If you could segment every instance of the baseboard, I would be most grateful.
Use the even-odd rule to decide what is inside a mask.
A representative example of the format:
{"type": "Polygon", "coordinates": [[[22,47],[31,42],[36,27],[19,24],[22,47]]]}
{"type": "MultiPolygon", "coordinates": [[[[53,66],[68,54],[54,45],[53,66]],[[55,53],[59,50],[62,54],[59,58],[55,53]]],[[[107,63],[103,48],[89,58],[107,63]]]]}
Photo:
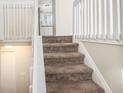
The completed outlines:
{"type": "Polygon", "coordinates": [[[94,70],[92,78],[94,82],[95,82],[105,90],[105,93],[112,93],[112,91],[105,80],[103,76],[97,67],[95,63],[90,55],[85,47],[82,42],[76,41],[74,42],[77,42],[79,45],[79,51],[80,53],[85,55],[84,64],[85,64],[94,70]]]}

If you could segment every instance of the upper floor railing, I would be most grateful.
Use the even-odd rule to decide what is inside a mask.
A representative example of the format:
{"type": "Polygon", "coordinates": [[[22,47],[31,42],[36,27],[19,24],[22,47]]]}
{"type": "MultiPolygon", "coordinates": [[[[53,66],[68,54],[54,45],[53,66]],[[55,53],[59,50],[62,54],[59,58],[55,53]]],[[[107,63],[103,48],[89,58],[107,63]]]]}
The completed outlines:
{"type": "Polygon", "coordinates": [[[116,42],[121,43],[123,38],[123,34],[122,19],[122,8],[123,10],[122,4],[122,0],[75,0],[73,6],[73,34],[76,39],[79,39],[89,41],[101,41],[108,42],[108,41],[112,42],[116,42]]]}
{"type": "Polygon", "coordinates": [[[10,1],[6,2],[8,1],[4,2],[5,1],[1,2],[0,3],[0,26],[1,24],[0,29],[0,36],[1,34],[0,40],[8,41],[19,40],[24,41],[31,40],[33,27],[33,2],[29,1],[31,2],[26,1],[20,2],[22,1],[16,1],[8,2],[10,1]]]}

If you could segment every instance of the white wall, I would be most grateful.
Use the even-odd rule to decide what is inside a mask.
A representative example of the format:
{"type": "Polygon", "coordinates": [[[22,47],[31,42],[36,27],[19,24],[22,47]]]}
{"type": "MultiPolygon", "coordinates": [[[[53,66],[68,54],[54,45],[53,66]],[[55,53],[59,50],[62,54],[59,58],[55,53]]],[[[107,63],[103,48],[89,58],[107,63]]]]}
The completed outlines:
{"type": "Polygon", "coordinates": [[[122,93],[122,74],[123,58],[123,53],[122,55],[123,46],[114,45],[104,44],[93,43],[83,42],[83,43],[87,49],[89,53],[93,59],[98,68],[107,82],[111,89],[113,93],[122,93]]]}
{"type": "Polygon", "coordinates": [[[56,0],[56,35],[60,36],[65,35],[72,35],[72,34],[73,28],[72,30],[73,26],[72,28],[73,24],[73,0],[56,0]]]}
{"type": "MultiPolygon", "coordinates": [[[[1,50],[5,50],[10,51],[12,50],[15,51],[16,64],[15,69],[16,67],[16,93],[29,93],[29,68],[32,62],[32,46],[30,45],[15,45],[17,46],[12,46],[12,48],[8,49],[3,46],[1,46],[1,50]]],[[[11,80],[11,75],[10,78],[11,80]]],[[[7,83],[6,81],[5,83],[7,83]]],[[[11,60],[10,61],[11,63],[11,60]]]]}

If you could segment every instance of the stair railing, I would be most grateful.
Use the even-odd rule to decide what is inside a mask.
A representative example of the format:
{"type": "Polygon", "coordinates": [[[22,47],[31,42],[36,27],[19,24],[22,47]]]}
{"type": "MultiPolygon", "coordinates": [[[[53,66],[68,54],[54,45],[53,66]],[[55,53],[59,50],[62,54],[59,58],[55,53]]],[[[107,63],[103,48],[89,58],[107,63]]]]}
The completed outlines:
{"type": "Polygon", "coordinates": [[[73,4],[73,33],[74,39],[78,39],[84,41],[89,41],[105,43],[115,43],[122,44],[123,36],[123,29],[122,22],[123,16],[122,12],[123,8],[122,3],[123,0],[89,0],[75,0],[73,4]]]}
{"type": "Polygon", "coordinates": [[[32,21],[33,14],[32,9],[33,11],[33,2],[31,1],[23,1],[25,2],[17,1],[6,1],[2,0],[1,2],[0,0],[0,40],[4,41],[5,42],[15,42],[19,41],[24,42],[31,41],[32,31],[32,23],[33,19],[32,21]]]}
{"type": "Polygon", "coordinates": [[[38,0],[35,0],[34,13],[34,29],[32,43],[33,41],[32,45],[33,43],[33,58],[32,71],[32,75],[33,77],[31,81],[32,81],[32,86],[31,93],[46,93],[46,89],[45,74],[44,59],[43,54],[43,50],[42,37],[39,33],[39,23],[38,19],[39,21],[38,17],[39,19],[38,14],[38,0]]]}

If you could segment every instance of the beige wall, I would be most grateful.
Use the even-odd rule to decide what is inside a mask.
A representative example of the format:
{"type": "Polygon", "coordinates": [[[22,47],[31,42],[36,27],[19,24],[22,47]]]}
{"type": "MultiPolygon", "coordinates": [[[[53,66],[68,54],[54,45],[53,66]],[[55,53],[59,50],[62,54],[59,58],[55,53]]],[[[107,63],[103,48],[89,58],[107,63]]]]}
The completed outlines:
{"type": "MultiPolygon", "coordinates": [[[[12,48],[8,49],[7,49],[3,46],[1,46],[1,50],[14,50],[16,54],[16,92],[19,93],[29,93],[29,66],[31,65],[32,59],[32,49],[31,45],[21,45],[17,46],[12,46],[12,48]]],[[[5,83],[7,83],[6,81],[5,83]]]]}
{"type": "Polygon", "coordinates": [[[111,88],[113,93],[122,93],[122,74],[123,56],[122,52],[123,54],[122,50],[123,52],[123,46],[113,45],[105,44],[91,43],[83,42],[86,48],[91,56],[95,62],[100,71],[110,87],[111,88]]]}
{"type": "Polygon", "coordinates": [[[72,34],[73,28],[72,30],[73,26],[73,0],[56,0],[56,33],[58,36],[67,35],[72,35],[72,34]]]}

